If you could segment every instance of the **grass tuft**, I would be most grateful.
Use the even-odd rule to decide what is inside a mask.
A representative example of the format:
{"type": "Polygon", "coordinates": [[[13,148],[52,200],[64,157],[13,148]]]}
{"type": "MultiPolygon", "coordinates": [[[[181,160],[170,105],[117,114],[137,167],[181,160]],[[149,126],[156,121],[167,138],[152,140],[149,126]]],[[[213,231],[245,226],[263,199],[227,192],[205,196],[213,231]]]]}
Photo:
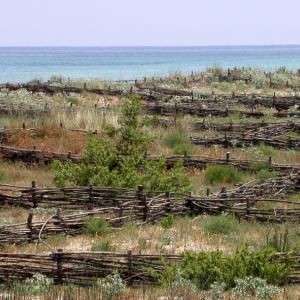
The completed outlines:
{"type": "Polygon", "coordinates": [[[111,232],[111,226],[105,219],[101,218],[90,218],[85,221],[84,226],[85,233],[86,233],[93,236],[102,235],[102,236],[107,234],[111,232]]]}
{"type": "Polygon", "coordinates": [[[228,215],[222,215],[218,216],[212,216],[208,217],[204,225],[203,226],[204,231],[209,234],[221,234],[226,235],[236,231],[238,227],[236,226],[238,225],[237,221],[234,216],[228,215]]]}
{"type": "Polygon", "coordinates": [[[234,167],[230,166],[214,165],[216,166],[209,166],[206,170],[204,175],[206,183],[212,184],[221,183],[237,184],[237,183],[241,182],[242,177],[242,173],[234,167]]]}

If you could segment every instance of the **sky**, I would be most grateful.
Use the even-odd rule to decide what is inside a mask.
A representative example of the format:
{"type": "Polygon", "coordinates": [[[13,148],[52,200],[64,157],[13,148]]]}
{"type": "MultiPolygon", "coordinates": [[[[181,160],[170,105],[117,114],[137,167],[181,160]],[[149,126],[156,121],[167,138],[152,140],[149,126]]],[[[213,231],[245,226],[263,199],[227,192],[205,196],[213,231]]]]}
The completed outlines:
{"type": "Polygon", "coordinates": [[[0,46],[185,46],[232,45],[261,45],[284,44],[300,44],[300,22],[298,21],[300,8],[300,0],[177,0],[70,0],[0,0],[1,6],[0,31],[0,46]]]}

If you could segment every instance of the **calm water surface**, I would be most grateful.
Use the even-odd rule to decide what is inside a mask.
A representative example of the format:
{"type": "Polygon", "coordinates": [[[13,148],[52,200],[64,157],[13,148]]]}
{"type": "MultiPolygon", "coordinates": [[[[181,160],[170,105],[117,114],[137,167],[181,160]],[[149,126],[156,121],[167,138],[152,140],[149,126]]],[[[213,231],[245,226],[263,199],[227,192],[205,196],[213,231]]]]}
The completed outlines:
{"type": "Polygon", "coordinates": [[[257,67],[272,70],[281,66],[285,66],[291,69],[300,69],[300,46],[230,46],[226,47],[92,47],[46,48],[30,47],[26,48],[20,47],[12,47],[0,48],[0,82],[24,82],[36,78],[47,80],[53,75],[61,75],[73,78],[100,78],[116,80],[121,79],[134,79],[146,76],[162,76],[177,71],[184,73],[203,70],[210,66],[231,67],[238,66],[257,67]]]}

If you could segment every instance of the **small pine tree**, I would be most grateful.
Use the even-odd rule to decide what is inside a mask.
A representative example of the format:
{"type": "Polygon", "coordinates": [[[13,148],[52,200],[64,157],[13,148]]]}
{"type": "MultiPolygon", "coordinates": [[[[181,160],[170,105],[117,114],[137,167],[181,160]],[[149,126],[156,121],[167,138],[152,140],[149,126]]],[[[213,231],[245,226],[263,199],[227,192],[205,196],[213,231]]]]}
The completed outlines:
{"type": "Polygon", "coordinates": [[[91,136],[82,155],[80,164],[55,162],[54,167],[56,172],[54,178],[56,185],[62,187],[68,184],[73,184],[81,186],[85,186],[89,185],[134,188],[142,184],[147,191],[177,191],[184,192],[190,190],[190,182],[188,177],[185,173],[182,161],[177,163],[172,170],[167,170],[165,160],[163,157],[158,161],[153,161],[145,159],[145,152],[152,139],[143,129],[143,123],[140,118],[141,106],[139,97],[133,95],[124,101],[118,122],[120,126],[119,128],[114,128],[110,125],[106,126],[103,135],[100,137],[91,136]]]}

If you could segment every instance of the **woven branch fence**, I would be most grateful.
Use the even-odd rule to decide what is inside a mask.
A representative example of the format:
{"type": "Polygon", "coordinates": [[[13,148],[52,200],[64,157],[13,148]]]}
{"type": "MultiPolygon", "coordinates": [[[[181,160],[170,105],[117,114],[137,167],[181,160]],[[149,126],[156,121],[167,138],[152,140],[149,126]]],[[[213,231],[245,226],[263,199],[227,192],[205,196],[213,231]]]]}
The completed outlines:
{"type": "MultiPolygon", "coordinates": [[[[184,122],[191,130],[198,131],[206,131],[229,132],[241,133],[245,134],[250,133],[255,133],[268,134],[274,136],[281,136],[286,133],[290,132],[294,132],[300,134],[300,123],[296,122],[279,122],[269,123],[264,121],[260,122],[252,123],[234,123],[232,122],[220,124],[218,123],[212,123],[205,119],[201,122],[184,122]]],[[[176,126],[178,121],[173,119],[167,118],[160,118],[154,122],[157,125],[165,127],[176,126]]]]}
{"type": "Polygon", "coordinates": [[[55,234],[64,234],[75,235],[83,232],[86,220],[92,217],[103,218],[114,227],[120,227],[129,222],[136,221],[142,224],[155,222],[168,214],[177,215],[188,214],[219,214],[223,212],[233,213],[240,218],[271,222],[282,222],[289,221],[298,222],[300,218],[300,201],[283,201],[280,197],[295,193],[300,190],[300,174],[298,174],[267,180],[263,182],[245,184],[232,191],[227,191],[224,187],[219,193],[206,196],[196,196],[184,194],[167,193],[145,193],[141,187],[136,191],[132,190],[103,188],[38,189],[34,188],[25,190],[19,188],[20,196],[9,195],[14,187],[2,186],[3,190],[0,195],[1,204],[22,206],[27,208],[31,207],[76,209],[88,208],[91,210],[63,215],[60,209],[46,221],[33,221],[34,213],[30,212],[26,223],[0,226],[0,245],[39,241],[44,237],[55,234]],[[273,204],[271,208],[259,207],[264,201],[273,204]],[[253,206],[258,203],[258,207],[253,206]]]}
{"type": "MultiPolygon", "coordinates": [[[[34,274],[39,273],[53,279],[55,284],[73,284],[83,286],[88,286],[96,283],[96,278],[102,278],[115,272],[118,272],[122,279],[126,281],[128,285],[149,284],[153,284],[157,283],[156,278],[150,274],[149,269],[151,269],[158,274],[165,270],[165,264],[171,265],[180,263],[183,258],[179,255],[142,255],[134,254],[130,251],[126,253],[94,252],[83,252],[79,253],[69,252],[63,252],[61,248],[48,255],[20,254],[0,253],[0,281],[8,283],[14,281],[20,281],[27,278],[31,278],[34,274]]],[[[273,260],[277,262],[289,261],[293,266],[287,277],[287,283],[300,283],[300,253],[279,253],[274,255],[273,260]]]]}
{"type": "Polygon", "coordinates": [[[300,117],[300,111],[279,111],[275,113],[264,112],[260,111],[248,110],[224,109],[220,109],[220,106],[218,105],[213,108],[207,108],[201,105],[193,103],[168,104],[162,103],[148,103],[142,107],[145,113],[150,114],[169,116],[174,116],[175,119],[178,114],[186,115],[185,114],[191,115],[195,115],[201,117],[215,116],[218,117],[227,117],[231,115],[236,115],[248,117],[252,117],[259,118],[267,116],[271,116],[279,118],[282,117],[300,117]]]}
{"type": "Polygon", "coordinates": [[[248,147],[256,145],[262,145],[262,144],[270,146],[281,149],[291,149],[300,150],[300,138],[286,138],[272,137],[272,134],[268,134],[253,132],[255,133],[241,134],[236,134],[224,135],[224,137],[191,137],[190,140],[192,144],[208,147],[212,146],[217,145],[221,146],[225,148],[232,147],[248,147]]]}
{"type": "MultiPolygon", "coordinates": [[[[172,156],[166,157],[166,163],[169,168],[173,167],[176,162],[183,161],[185,167],[201,168],[199,169],[205,168],[209,165],[230,165],[243,170],[252,170],[257,165],[265,165],[270,170],[278,171],[284,173],[290,173],[294,171],[300,170],[300,165],[290,164],[276,164],[272,162],[272,157],[270,156],[267,161],[257,160],[249,160],[235,159],[230,157],[230,152],[227,152],[225,159],[211,157],[186,155],[182,156],[172,156]]],[[[59,153],[42,151],[34,149],[33,150],[27,149],[22,149],[13,147],[3,146],[0,145],[0,157],[7,160],[14,161],[20,161],[31,164],[34,163],[38,163],[49,164],[55,160],[63,162],[70,161],[74,163],[80,163],[80,156],[72,154],[71,152],[67,153],[59,153]]],[[[158,160],[162,157],[156,156],[148,156],[147,159],[152,160],[158,160]]]]}
{"type": "Polygon", "coordinates": [[[66,87],[58,86],[53,86],[46,84],[10,84],[0,85],[0,89],[5,89],[9,91],[15,91],[20,89],[24,89],[30,92],[36,93],[39,92],[52,95],[56,93],[61,93],[65,94],[74,93],[81,93],[85,92],[94,93],[99,95],[118,96],[124,95],[133,92],[140,95],[143,100],[151,101],[164,99],[166,101],[172,99],[172,97],[177,97],[179,101],[186,102],[193,102],[196,98],[204,100],[211,99],[220,104],[229,104],[233,105],[240,104],[252,107],[258,105],[270,108],[272,107],[281,110],[286,110],[292,107],[300,104],[300,96],[277,96],[274,94],[273,96],[267,95],[248,95],[231,93],[233,94],[220,94],[216,95],[212,94],[211,95],[194,93],[193,91],[163,88],[155,86],[155,81],[153,81],[153,86],[143,86],[144,82],[140,82],[136,80],[132,82],[132,87],[130,90],[126,89],[87,89],[86,83],[84,88],[65,86],[66,87]],[[169,95],[169,99],[165,97],[169,95]]]}

